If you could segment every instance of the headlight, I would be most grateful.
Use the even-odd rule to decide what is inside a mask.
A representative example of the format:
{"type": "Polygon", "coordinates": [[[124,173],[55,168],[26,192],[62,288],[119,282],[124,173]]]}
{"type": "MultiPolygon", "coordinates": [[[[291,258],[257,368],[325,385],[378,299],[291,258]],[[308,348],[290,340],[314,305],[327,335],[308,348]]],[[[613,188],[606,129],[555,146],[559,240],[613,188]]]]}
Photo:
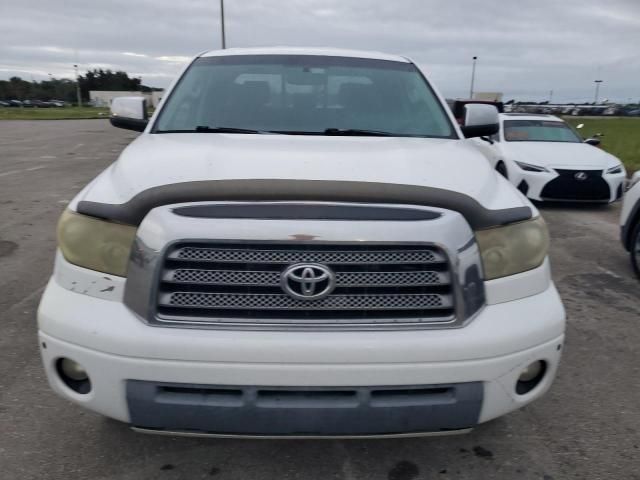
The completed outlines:
{"type": "Polygon", "coordinates": [[[606,172],[608,174],[618,174],[623,172],[623,168],[622,165],[618,165],[607,169],[606,172]]]}
{"type": "Polygon", "coordinates": [[[57,230],[59,247],[66,260],[73,264],[93,270],[124,277],[126,276],[127,264],[137,227],[114,223],[66,210],[62,215],[59,221],[57,230]]]}
{"type": "Polygon", "coordinates": [[[482,230],[476,232],[476,238],[480,249],[485,275],[485,279],[490,280],[527,271],[540,266],[546,257],[549,245],[549,235],[545,222],[540,216],[534,219],[505,226],[482,230]]]}
{"type": "Polygon", "coordinates": [[[523,170],[531,172],[548,172],[548,170],[547,169],[543,167],[530,164],[524,162],[520,162],[516,161],[515,163],[523,170]]]}

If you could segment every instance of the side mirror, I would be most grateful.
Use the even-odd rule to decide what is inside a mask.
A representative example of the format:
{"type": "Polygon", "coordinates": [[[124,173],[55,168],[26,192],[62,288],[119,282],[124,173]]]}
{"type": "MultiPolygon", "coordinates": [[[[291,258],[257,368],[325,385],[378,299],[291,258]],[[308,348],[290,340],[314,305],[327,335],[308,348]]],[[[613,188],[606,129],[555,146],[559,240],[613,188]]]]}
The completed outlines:
{"type": "Polygon", "coordinates": [[[601,144],[601,140],[599,138],[591,137],[593,138],[588,138],[584,140],[584,143],[594,146],[598,146],[601,144]]]}
{"type": "Polygon", "coordinates": [[[144,131],[148,122],[148,118],[146,104],[146,99],[143,97],[133,96],[131,97],[117,97],[112,100],[110,120],[111,124],[115,127],[137,131],[144,131]]]}
{"type": "Polygon", "coordinates": [[[499,131],[499,123],[498,110],[494,105],[478,104],[468,104],[464,106],[464,121],[461,129],[466,138],[479,137],[489,137],[495,134],[499,131]]]}

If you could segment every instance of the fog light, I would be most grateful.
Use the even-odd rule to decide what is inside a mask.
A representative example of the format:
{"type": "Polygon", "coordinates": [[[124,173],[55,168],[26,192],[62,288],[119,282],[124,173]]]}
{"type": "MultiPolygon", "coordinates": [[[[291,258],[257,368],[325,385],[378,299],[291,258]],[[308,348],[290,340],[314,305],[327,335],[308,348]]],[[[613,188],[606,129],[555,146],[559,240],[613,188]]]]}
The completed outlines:
{"type": "Polygon", "coordinates": [[[87,394],[91,389],[91,383],[88,375],[84,367],[77,362],[68,358],[59,358],[56,363],[56,367],[58,374],[63,382],[71,389],[80,394],[87,394]]]}
{"type": "Polygon", "coordinates": [[[539,384],[546,372],[546,362],[542,361],[535,361],[528,365],[521,373],[516,384],[516,393],[522,395],[527,393],[534,389],[539,384]]]}
{"type": "Polygon", "coordinates": [[[540,373],[543,367],[543,362],[539,361],[536,361],[527,366],[522,372],[519,378],[519,381],[524,382],[528,382],[536,378],[540,373]]]}
{"type": "Polygon", "coordinates": [[[61,361],[60,367],[63,373],[68,377],[73,380],[78,381],[82,381],[88,378],[86,371],[80,364],[72,360],[64,357],[61,361]]]}

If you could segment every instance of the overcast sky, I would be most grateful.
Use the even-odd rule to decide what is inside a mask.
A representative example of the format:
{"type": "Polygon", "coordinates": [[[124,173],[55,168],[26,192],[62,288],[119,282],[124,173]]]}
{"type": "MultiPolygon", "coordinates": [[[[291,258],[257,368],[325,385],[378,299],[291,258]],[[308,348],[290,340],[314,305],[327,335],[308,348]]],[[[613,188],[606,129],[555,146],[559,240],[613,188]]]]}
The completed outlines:
{"type": "MultiPolygon", "coordinates": [[[[451,98],[468,96],[472,56],[479,56],[475,91],[502,91],[506,99],[539,100],[548,98],[550,89],[554,91],[553,101],[593,101],[595,78],[603,79],[601,98],[623,101],[640,99],[640,0],[270,0],[225,0],[227,44],[234,47],[278,45],[337,47],[376,50],[407,55],[423,66],[442,92],[451,98]]],[[[44,80],[50,72],[55,77],[73,77],[73,63],[78,63],[82,72],[97,67],[126,70],[130,75],[141,76],[146,85],[166,87],[189,58],[202,50],[220,48],[219,17],[219,0],[0,0],[0,79],[16,75],[27,79],[44,80]]]]}

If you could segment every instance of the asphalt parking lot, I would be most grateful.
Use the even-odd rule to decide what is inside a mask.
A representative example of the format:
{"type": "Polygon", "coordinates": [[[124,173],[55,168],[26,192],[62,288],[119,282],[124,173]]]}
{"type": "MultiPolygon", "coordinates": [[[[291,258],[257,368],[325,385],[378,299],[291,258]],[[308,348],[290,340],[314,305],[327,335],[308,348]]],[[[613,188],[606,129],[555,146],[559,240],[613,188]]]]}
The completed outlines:
{"type": "Polygon", "coordinates": [[[0,121],[0,479],[295,479],[392,479],[640,479],[640,331],[640,284],[632,275],[628,259],[619,242],[618,206],[545,206],[542,211],[552,233],[552,263],[555,281],[565,302],[569,318],[563,362],[554,387],[543,399],[521,410],[477,428],[470,435],[396,440],[304,441],[219,440],[148,436],[131,432],[127,426],[89,413],[51,393],[46,383],[37,347],[35,314],[42,290],[52,270],[56,221],[66,204],[87,182],[115,159],[136,134],[113,128],[104,120],[66,121],[0,121]]]}

